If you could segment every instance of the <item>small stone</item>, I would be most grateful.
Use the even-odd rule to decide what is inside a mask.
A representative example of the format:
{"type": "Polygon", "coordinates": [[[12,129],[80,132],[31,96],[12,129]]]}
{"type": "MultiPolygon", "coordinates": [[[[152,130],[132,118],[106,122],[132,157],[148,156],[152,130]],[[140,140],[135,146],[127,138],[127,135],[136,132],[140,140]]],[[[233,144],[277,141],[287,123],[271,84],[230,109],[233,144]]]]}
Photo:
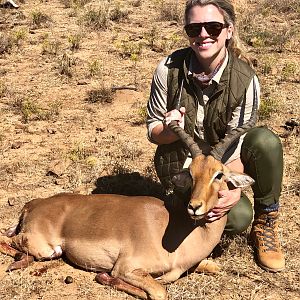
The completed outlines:
{"type": "Polygon", "coordinates": [[[58,131],[54,128],[47,128],[47,132],[50,134],[54,134],[58,131]]]}
{"type": "Polygon", "coordinates": [[[20,123],[16,124],[15,123],[15,128],[18,129],[24,129],[22,130],[27,129],[28,125],[20,123]]]}
{"type": "Polygon", "coordinates": [[[89,83],[85,80],[78,80],[77,85],[86,85],[89,83]]]}
{"type": "Polygon", "coordinates": [[[67,276],[64,281],[66,284],[70,284],[73,283],[73,278],[71,276],[67,276]]]}
{"type": "Polygon", "coordinates": [[[171,26],[177,26],[178,24],[178,22],[176,21],[172,21],[168,24],[171,26]]]}
{"type": "Polygon", "coordinates": [[[19,141],[14,142],[11,146],[11,149],[19,149],[22,145],[23,143],[19,141]]]}
{"type": "Polygon", "coordinates": [[[15,198],[8,198],[8,205],[10,206],[14,206],[16,201],[15,202],[15,198]]]}
{"type": "Polygon", "coordinates": [[[100,127],[96,127],[96,132],[103,132],[107,129],[106,128],[100,127]]]}

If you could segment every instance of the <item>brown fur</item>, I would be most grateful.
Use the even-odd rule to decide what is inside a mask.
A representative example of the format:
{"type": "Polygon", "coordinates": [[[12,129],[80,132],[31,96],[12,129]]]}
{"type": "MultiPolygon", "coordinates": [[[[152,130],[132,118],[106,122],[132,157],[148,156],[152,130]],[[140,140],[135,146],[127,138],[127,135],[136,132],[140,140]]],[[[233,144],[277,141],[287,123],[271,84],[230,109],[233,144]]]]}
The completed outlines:
{"type": "MultiPolygon", "coordinates": [[[[56,258],[60,256],[62,252],[73,263],[82,268],[98,272],[106,272],[98,276],[98,281],[111,285],[119,289],[140,297],[161,300],[167,299],[166,291],[161,284],[177,280],[184,272],[197,265],[208,256],[219,241],[226,223],[226,216],[212,223],[206,223],[204,219],[196,215],[194,219],[200,219],[196,221],[192,219],[182,201],[163,201],[156,198],[144,196],[134,196],[130,197],[110,194],[96,195],[60,194],[49,198],[32,200],[24,206],[18,224],[12,227],[6,231],[7,235],[0,238],[0,251],[11,255],[14,251],[3,244],[8,243],[29,257],[22,256],[20,261],[10,265],[9,270],[25,267],[32,261],[31,256],[39,260],[56,258]],[[155,281],[151,275],[158,277],[155,281]],[[112,277],[105,273],[110,272],[112,277]]],[[[189,205],[200,206],[201,212],[206,213],[213,207],[218,199],[218,190],[224,187],[225,179],[211,179],[216,171],[225,170],[223,165],[210,157],[206,158],[202,156],[193,160],[190,171],[194,180],[192,198],[189,205]]],[[[217,270],[210,264],[201,264],[198,269],[217,270]]],[[[244,174],[234,175],[240,177],[244,174]]]]}

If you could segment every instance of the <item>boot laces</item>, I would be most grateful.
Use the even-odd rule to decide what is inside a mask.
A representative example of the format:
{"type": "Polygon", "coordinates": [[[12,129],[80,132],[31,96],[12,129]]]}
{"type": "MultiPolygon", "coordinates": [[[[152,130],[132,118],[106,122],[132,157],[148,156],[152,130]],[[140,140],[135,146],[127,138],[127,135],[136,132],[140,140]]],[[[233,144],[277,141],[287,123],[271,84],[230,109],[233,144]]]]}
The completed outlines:
{"type": "Polygon", "coordinates": [[[271,217],[270,216],[266,216],[265,224],[261,224],[261,230],[257,232],[257,234],[262,243],[262,246],[264,246],[263,252],[272,251],[277,251],[277,242],[275,230],[276,221],[271,217]]]}

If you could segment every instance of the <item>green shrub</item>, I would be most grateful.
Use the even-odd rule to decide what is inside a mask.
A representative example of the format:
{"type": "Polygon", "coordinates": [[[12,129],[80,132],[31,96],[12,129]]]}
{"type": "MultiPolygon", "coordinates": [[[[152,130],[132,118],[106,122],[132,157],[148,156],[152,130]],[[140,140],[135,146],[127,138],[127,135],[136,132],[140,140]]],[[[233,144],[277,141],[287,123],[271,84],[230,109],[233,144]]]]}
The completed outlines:
{"type": "Polygon", "coordinates": [[[68,41],[70,45],[70,49],[73,51],[78,50],[80,48],[80,44],[82,37],[83,36],[79,33],[75,34],[73,34],[68,37],[68,41]]]}
{"type": "Polygon", "coordinates": [[[134,60],[141,54],[143,46],[142,42],[138,41],[132,41],[126,38],[126,39],[121,40],[116,42],[115,44],[116,48],[118,48],[120,55],[125,58],[132,58],[132,60],[134,60]]]}
{"type": "Polygon", "coordinates": [[[285,63],[282,69],[282,74],[281,72],[282,78],[282,80],[291,80],[297,77],[299,77],[299,75],[297,71],[297,67],[296,63],[290,61],[285,63]]]}
{"type": "Polygon", "coordinates": [[[102,71],[102,66],[100,62],[98,61],[100,60],[94,60],[90,62],[89,61],[88,66],[89,76],[92,77],[96,76],[101,75],[102,71]]]}
{"type": "Polygon", "coordinates": [[[61,46],[61,42],[57,40],[53,40],[45,39],[42,44],[42,54],[45,55],[43,54],[57,55],[59,52],[61,46]]]}
{"type": "Polygon", "coordinates": [[[272,97],[268,96],[269,97],[262,97],[261,100],[259,111],[259,119],[262,120],[269,119],[272,115],[273,114],[277,112],[279,108],[279,105],[278,100],[272,97]]]}
{"type": "Polygon", "coordinates": [[[20,45],[20,42],[26,39],[27,33],[27,31],[23,28],[22,28],[18,30],[15,30],[12,34],[13,41],[15,45],[20,45]]]}

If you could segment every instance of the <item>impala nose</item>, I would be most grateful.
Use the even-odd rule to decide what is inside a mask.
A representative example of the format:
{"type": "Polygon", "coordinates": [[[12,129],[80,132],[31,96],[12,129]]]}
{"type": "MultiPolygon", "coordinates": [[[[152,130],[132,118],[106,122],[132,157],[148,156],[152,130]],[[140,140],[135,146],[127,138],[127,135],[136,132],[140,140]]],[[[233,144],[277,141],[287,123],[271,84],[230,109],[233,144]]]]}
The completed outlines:
{"type": "Polygon", "coordinates": [[[195,206],[189,203],[187,209],[190,216],[193,217],[199,218],[200,217],[203,215],[203,211],[202,213],[201,208],[203,205],[201,201],[199,204],[195,206]]]}

